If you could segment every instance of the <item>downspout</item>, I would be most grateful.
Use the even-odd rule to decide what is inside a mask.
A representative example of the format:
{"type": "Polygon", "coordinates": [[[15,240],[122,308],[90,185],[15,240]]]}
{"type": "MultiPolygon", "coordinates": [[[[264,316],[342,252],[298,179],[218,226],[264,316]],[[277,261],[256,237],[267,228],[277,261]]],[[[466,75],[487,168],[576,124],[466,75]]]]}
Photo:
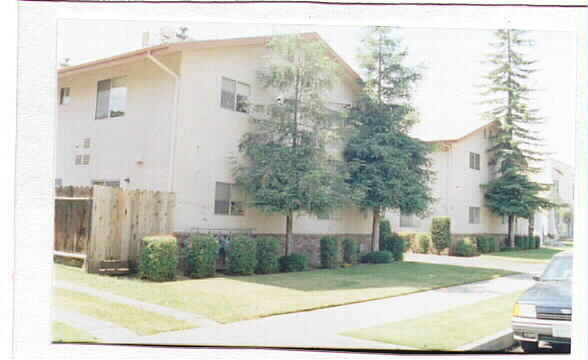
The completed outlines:
{"type": "Polygon", "coordinates": [[[173,107],[172,112],[172,120],[171,135],[169,153],[169,160],[168,177],[167,192],[173,192],[173,188],[175,168],[176,136],[178,107],[180,78],[179,75],[174,72],[168,67],[152,56],[151,52],[149,51],[146,57],[164,71],[174,78],[175,83],[173,107]]]}

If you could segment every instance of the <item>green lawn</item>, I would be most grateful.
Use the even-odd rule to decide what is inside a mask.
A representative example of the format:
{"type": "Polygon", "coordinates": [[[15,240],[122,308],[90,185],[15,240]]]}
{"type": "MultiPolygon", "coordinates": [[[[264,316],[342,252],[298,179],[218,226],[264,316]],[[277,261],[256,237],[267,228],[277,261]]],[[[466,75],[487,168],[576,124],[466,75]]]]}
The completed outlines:
{"type": "Polygon", "coordinates": [[[101,298],[65,289],[54,289],[55,306],[64,310],[77,312],[96,319],[107,321],[128,329],[133,332],[139,335],[149,335],[161,332],[194,328],[193,324],[160,314],[141,310],[135,307],[123,304],[110,302],[101,298]]]}
{"type": "Polygon", "coordinates": [[[96,338],[80,330],[63,323],[57,321],[53,321],[52,326],[52,334],[53,342],[79,342],[83,343],[92,342],[96,342],[96,338]]]}
{"type": "Polygon", "coordinates": [[[480,257],[501,258],[507,260],[522,262],[539,263],[548,263],[552,256],[562,251],[571,249],[571,247],[556,248],[552,247],[542,247],[544,248],[525,250],[519,250],[505,251],[486,254],[480,257]]]}
{"type": "Polygon", "coordinates": [[[224,323],[284,313],[301,311],[401,295],[409,293],[488,279],[513,273],[508,271],[410,262],[389,264],[365,265],[348,268],[291,273],[235,277],[220,277],[204,279],[157,283],[121,277],[117,278],[87,274],[80,269],[59,265],[55,265],[57,279],[67,281],[144,301],[203,315],[211,319],[224,323]]]}
{"type": "Polygon", "coordinates": [[[389,323],[380,326],[344,333],[344,335],[356,338],[411,347],[423,350],[455,350],[462,346],[492,335],[511,327],[512,306],[522,292],[511,293],[488,300],[455,308],[449,311],[437,313],[407,320],[389,323]]]}

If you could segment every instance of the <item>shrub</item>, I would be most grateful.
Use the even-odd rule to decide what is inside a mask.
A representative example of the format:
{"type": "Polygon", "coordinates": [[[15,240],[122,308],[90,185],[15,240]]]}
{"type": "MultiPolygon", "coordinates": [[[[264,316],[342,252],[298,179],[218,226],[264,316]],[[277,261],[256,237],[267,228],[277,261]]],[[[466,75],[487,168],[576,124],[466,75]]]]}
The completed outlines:
{"type": "Polygon", "coordinates": [[[433,245],[437,251],[439,253],[448,247],[450,243],[451,237],[451,223],[449,217],[433,217],[432,220],[431,233],[431,237],[433,245]]]}
{"type": "Polygon", "coordinates": [[[388,251],[392,253],[394,261],[403,261],[403,255],[406,249],[405,240],[399,235],[395,233],[390,233],[381,243],[380,250],[384,251],[388,251]]]}
{"type": "Polygon", "coordinates": [[[515,242],[515,246],[518,250],[519,249],[523,250],[528,248],[528,244],[527,237],[519,235],[515,235],[515,239],[514,237],[515,242]]]}
{"type": "Polygon", "coordinates": [[[351,239],[345,239],[342,241],[343,251],[343,262],[346,264],[354,264],[358,262],[360,247],[358,241],[351,239]]]}
{"type": "Polygon", "coordinates": [[[381,219],[379,224],[380,240],[386,237],[390,234],[391,234],[391,226],[389,220],[385,219],[381,219]]]}
{"type": "Polygon", "coordinates": [[[228,264],[227,271],[229,274],[242,275],[250,275],[254,273],[257,263],[257,251],[256,240],[248,236],[240,236],[230,242],[228,246],[227,255],[228,264]]]}
{"type": "Polygon", "coordinates": [[[292,253],[292,254],[279,258],[279,266],[281,272],[298,272],[307,270],[308,266],[308,259],[306,255],[298,253],[292,253]]]}
{"type": "Polygon", "coordinates": [[[540,238],[539,236],[535,236],[533,237],[534,241],[534,244],[536,249],[540,248],[540,238]]]}
{"type": "Polygon", "coordinates": [[[156,281],[164,281],[175,280],[177,261],[177,245],[176,238],[172,236],[149,236],[142,239],[142,248],[141,261],[139,267],[139,277],[156,281]]]}
{"type": "Polygon", "coordinates": [[[332,236],[325,236],[320,239],[320,254],[321,266],[324,268],[334,268],[338,267],[338,246],[336,237],[332,236]]]}
{"type": "Polygon", "coordinates": [[[255,272],[261,274],[269,274],[278,271],[279,245],[278,240],[273,238],[262,238],[256,238],[257,246],[256,244],[257,258],[257,264],[255,272]]]}
{"type": "Polygon", "coordinates": [[[393,259],[393,254],[389,251],[374,251],[376,252],[371,252],[365,255],[361,258],[361,262],[366,263],[380,264],[383,263],[391,263],[393,259]]]}
{"type": "Polygon", "coordinates": [[[185,274],[192,278],[200,278],[211,277],[215,275],[218,252],[219,247],[216,240],[212,237],[207,235],[194,235],[186,240],[184,251],[185,263],[185,274]]]}
{"type": "Polygon", "coordinates": [[[417,235],[418,243],[418,252],[425,254],[428,254],[431,246],[431,235],[426,233],[420,233],[417,235]]]}
{"type": "Polygon", "coordinates": [[[497,247],[496,245],[496,241],[494,237],[486,235],[481,235],[477,240],[477,247],[479,252],[482,253],[488,253],[495,252],[497,247]]]}
{"type": "Polygon", "coordinates": [[[467,237],[462,240],[458,241],[458,242],[455,249],[455,255],[458,256],[469,257],[477,255],[476,247],[475,247],[474,243],[471,238],[467,237]]]}

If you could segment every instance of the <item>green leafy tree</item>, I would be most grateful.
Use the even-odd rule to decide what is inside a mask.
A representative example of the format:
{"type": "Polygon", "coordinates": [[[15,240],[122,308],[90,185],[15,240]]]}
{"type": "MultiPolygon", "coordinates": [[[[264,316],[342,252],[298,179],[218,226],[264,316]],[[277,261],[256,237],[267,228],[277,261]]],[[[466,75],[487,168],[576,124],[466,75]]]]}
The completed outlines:
{"type": "Polygon", "coordinates": [[[364,87],[356,105],[350,111],[348,121],[352,128],[352,133],[344,151],[344,159],[348,166],[348,186],[358,192],[354,200],[360,208],[372,210],[372,251],[379,251],[379,223],[383,213],[388,209],[397,209],[406,214],[423,214],[432,200],[429,186],[432,174],[428,157],[430,150],[429,146],[407,135],[408,130],[415,122],[414,109],[410,103],[412,87],[421,76],[418,71],[402,64],[407,54],[398,41],[392,38],[390,27],[373,27],[367,34],[364,42],[366,51],[360,55],[362,67],[365,73],[364,87]]]}
{"type": "Polygon", "coordinates": [[[321,40],[296,35],[274,37],[268,44],[269,54],[266,65],[257,73],[261,84],[276,100],[270,107],[270,115],[266,118],[255,118],[251,131],[245,134],[238,147],[247,162],[236,166],[236,181],[243,186],[248,194],[248,205],[256,208],[265,213],[286,215],[285,237],[285,255],[289,254],[293,241],[293,223],[296,212],[317,215],[324,214],[338,207],[343,200],[343,183],[339,174],[337,162],[328,155],[325,146],[333,134],[328,128],[333,115],[326,105],[325,95],[334,85],[339,65],[329,54],[325,45],[321,40]]]}
{"type": "Polygon", "coordinates": [[[557,206],[541,196],[542,192],[549,190],[549,186],[532,181],[530,176],[539,171],[544,154],[540,149],[542,145],[535,127],[543,122],[537,114],[539,110],[529,107],[531,90],[526,84],[530,75],[536,71],[533,67],[535,62],[527,59],[524,50],[533,45],[532,41],[524,38],[525,32],[518,30],[502,29],[495,32],[496,41],[490,45],[495,49],[488,59],[492,69],[486,77],[486,89],[482,95],[487,98],[484,103],[493,106],[484,116],[497,122],[497,131],[491,138],[492,144],[488,151],[491,155],[490,165],[496,169],[497,177],[488,184],[485,196],[487,206],[494,214],[508,217],[508,243],[512,248],[514,235],[513,226],[516,217],[528,218],[529,222],[529,236],[533,235],[533,219],[536,211],[557,206]]]}

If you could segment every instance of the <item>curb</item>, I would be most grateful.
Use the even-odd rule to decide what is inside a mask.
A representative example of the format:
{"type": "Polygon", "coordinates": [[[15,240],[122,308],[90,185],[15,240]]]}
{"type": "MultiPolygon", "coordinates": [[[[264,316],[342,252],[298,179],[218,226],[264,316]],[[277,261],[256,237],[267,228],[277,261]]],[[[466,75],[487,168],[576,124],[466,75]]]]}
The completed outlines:
{"type": "Polygon", "coordinates": [[[508,328],[497,333],[493,335],[483,338],[482,339],[463,346],[456,350],[460,351],[501,351],[512,346],[514,343],[512,329],[508,328]]]}

